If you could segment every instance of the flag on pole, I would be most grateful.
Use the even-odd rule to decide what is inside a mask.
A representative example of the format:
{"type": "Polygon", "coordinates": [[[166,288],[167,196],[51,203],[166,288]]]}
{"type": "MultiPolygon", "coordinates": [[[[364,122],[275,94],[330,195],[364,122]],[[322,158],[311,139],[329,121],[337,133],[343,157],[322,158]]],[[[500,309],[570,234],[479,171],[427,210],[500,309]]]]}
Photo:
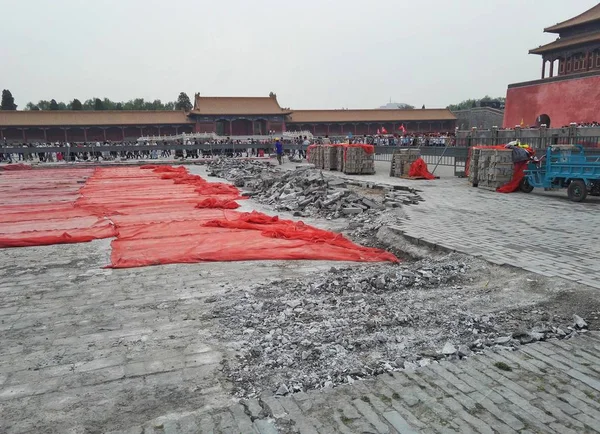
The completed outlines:
{"type": "Polygon", "coordinates": [[[386,134],[388,133],[386,129],[384,129],[386,128],[382,126],[381,131],[382,134],[386,134]]]}
{"type": "Polygon", "coordinates": [[[403,124],[398,128],[398,130],[403,132],[404,134],[406,133],[406,129],[403,124]]]}

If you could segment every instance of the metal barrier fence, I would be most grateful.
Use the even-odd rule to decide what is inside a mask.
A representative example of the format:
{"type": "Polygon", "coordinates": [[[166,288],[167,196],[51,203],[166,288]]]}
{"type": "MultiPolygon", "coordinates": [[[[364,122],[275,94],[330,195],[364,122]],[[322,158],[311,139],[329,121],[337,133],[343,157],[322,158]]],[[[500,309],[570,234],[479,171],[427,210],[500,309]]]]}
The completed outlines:
{"type": "MultiPolygon", "coordinates": [[[[467,147],[434,147],[419,147],[421,156],[428,165],[454,167],[454,176],[463,177],[465,174],[465,169],[469,151],[467,147]]],[[[403,148],[394,146],[375,146],[375,161],[387,161],[391,162],[394,151],[403,148]]]]}
{"type": "MultiPolygon", "coordinates": [[[[600,136],[564,135],[546,135],[548,136],[526,137],[519,137],[518,139],[521,143],[526,144],[537,150],[545,150],[548,146],[555,145],[578,144],[582,145],[587,148],[596,148],[600,147],[600,136]]],[[[456,137],[456,147],[469,147],[478,145],[487,146],[491,146],[502,145],[517,139],[509,138],[500,136],[496,137],[487,137],[468,136],[466,137],[456,137]]]]}
{"type": "MultiPolygon", "coordinates": [[[[0,147],[0,155],[16,155],[21,154],[22,159],[33,154],[49,154],[62,153],[67,161],[74,154],[89,154],[91,158],[99,153],[109,154],[115,156],[126,154],[148,158],[153,151],[161,152],[167,149],[176,156],[199,157],[217,155],[237,155],[245,153],[249,150],[262,150],[266,153],[273,153],[272,147],[260,144],[246,144],[219,143],[213,144],[182,145],[178,144],[136,145],[85,146],[65,147],[30,147],[8,146],[0,147]]],[[[455,176],[464,177],[469,153],[469,146],[462,146],[440,147],[429,146],[419,148],[422,157],[428,165],[453,167],[455,176]]],[[[600,137],[596,138],[592,137],[590,142],[575,140],[571,137],[559,137],[552,144],[581,144],[585,146],[591,143],[593,147],[586,148],[586,153],[590,155],[600,155],[600,148],[594,140],[598,139],[600,144],[600,137]]],[[[402,147],[394,146],[375,146],[375,161],[391,161],[393,153],[402,147]]],[[[495,145],[502,144],[487,140],[464,138],[459,140],[459,144],[468,143],[472,146],[481,145],[495,145]]],[[[285,144],[285,150],[293,152],[300,151],[306,151],[306,146],[298,144],[285,144]]],[[[544,148],[538,147],[530,142],[531,146],[538,149],[538,154],[542,153],[544,148]]]]}

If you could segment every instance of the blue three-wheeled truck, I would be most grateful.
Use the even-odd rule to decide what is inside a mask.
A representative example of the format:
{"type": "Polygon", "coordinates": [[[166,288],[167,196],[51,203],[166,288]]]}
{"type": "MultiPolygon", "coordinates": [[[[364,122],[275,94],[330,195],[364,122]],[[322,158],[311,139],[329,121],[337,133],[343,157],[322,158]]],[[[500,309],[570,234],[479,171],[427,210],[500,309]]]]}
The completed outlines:
{"type": "Polygon", "coordinates": [[[546,153],[540,160],[529,162],[525,171],[525,176],[520,186],[521,191],[528,193],[535,188],[543,188],[547,190],[566,188],[570,200],[577,202],[584,201],[588,194],[595,196],[600,196],[600,154],[590,151],[586,152],[582,145],[552,145],[547,148],[546,153]]]}

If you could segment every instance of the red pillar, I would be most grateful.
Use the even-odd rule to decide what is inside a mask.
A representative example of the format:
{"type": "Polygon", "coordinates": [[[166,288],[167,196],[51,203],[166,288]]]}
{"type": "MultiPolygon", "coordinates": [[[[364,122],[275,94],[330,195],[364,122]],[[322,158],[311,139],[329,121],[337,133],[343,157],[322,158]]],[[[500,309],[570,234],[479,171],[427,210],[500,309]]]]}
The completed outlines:
{"type": "Polygon", "coordinates": [[[140,130],[140,136],[142,137],[144,135],[143,132],[143,127],[138,127],[140,130]]]}
{"type": "Polygon", "coordinates": [[[161,127],[159,126],[157,127],[158,131],[158,135],[160,138],[161,134],[161,127]]]}
{"type": "Polygon", "coordinates": [[[47,139],[47,128],[44,128],[42,129],[44,133],[44,140],[45,142],[49,141],[47,139]]]}
{"type": "Polygon", "coordinates": [[[84,133],[84,142],[87,142],[88,141],[87,134],[87,130],[89,129],[84,127],[83,129],[84,133]]]}
{"type": "Polygon", "coordinates": [[[63,128],[64,130],[65,143],[66,142],[68,142],[67,128],[63,128]]]}
{"type": "Polygon", "coordinates": [[[585,69],[586,71],[590,69],[590,53],[588,50],[586,53],[586,65],[585,69]]]}
{"type": "Polygon", "coordinates": [[[355,123],[353,124],[354,128],[353,134],[356,136],[357,134],[357,123],[355,123]]]}
{"type": "Polygon", "coordinates": [[[370,125],[372,124],[368,123],[367,124],[367,135],[370,135],[370,125]]]}
{"type": "Polygon", "coordinates": [[[122,141],[125,141],[125,136],[124,127],[121,127],[122,137],[122,141]]]}
{"type": "Polygon", "coordinates": [[[327,124],[327,129],[326,127],[327,135],[331,134],[330,133],[330,124],[327,124]]]}
{"type": "Polygon", "coordinates": [[[232,136],[233,135],[232,124],[233,121],[231,120],[229,120],[229,136],[232,136]]]}
{"type": "Polygon", "coordinates": [[[23,142],[25,143],[27,142],[27,138],[25,130],[25,128],[22,129],[22,134],[23,142]]]}
{"type": "Polygon", "coordinates": [[[107,140],[106,129],[107,128],[103,128],[103,136],[105,142],[107,140]]]}
{"type": "Polygon", "coordinates": [[[179,126],[176,126],[175,129],[176,136],[177,135],[179,134],[179,126]]]}

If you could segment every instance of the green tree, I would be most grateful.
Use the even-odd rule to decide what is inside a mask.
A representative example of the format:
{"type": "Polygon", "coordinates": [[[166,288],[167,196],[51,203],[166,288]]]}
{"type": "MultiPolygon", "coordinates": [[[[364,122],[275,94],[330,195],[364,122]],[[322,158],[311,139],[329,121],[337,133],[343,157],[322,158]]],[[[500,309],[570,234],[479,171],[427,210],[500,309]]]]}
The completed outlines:
{"type": "Polygon", "coordinates": [[[118,102],[115,106],[115,110],[123,110],[123,104],[120,102],[118,102]]]}
{"type": "Polygon", "coordinates": [[[2,92],[0,107],[1,110],[16,110],[17,106],[14,102],[14,98],[9,90],[5,89],[2,92]]]}
{"type": "Polygon", "coordinates": [[[191,110],[193,106],[188,96],[185,92],[181,92],[179,95],[177,100],[175,104],[175,109],[178,110],[190,111],[191,110]]]}
{"type": "Polygon", "coordinates": [[[94,103],[94,110],[98,111],[105,110],[104,104],[103,101],[98,98],[95,98],[94,103]]]}
{"type": "Polygon", "coordinates": [[[449,105],[447,108],[452,111],[463,110],[479,107],[493,107],[500,108],[504,107],[505,101],[505,97],[499,97],[493,98],[487,95],[482,98],[478,99],[468,99],[456,104],[449,105]]]}
{"type": "Polygon", "coordinates": [[[103,102],[104,110],[114,110],[117,104],[108,98],[105,98],[101,101],[103,102]]]}
{"type": "Polygon", "coordinates": [[[49,106],[49,110],[59,110],[59,106],[56,100],[55,99],[51,99],[49,106]]]}
{"type": "Polygon", "coordinates": [[[167,102],[164,106],[164,110],[168,110],[172,111],[176,109],[176,102],[170,101],[172,102],[167,102]]]}
{"type": "Polygon", "coordinates": [[[79,111],[83,110],[83,106],[80,100],[76,98],[70,103],[70,109],[74,111],[79,111]]]}
{"type": "Polygon", "coordinates": [[[31,102],[28,102],[25,108],[27,110],[34,111],[38,111],[40,110],[38,106],[31,102]]]}

